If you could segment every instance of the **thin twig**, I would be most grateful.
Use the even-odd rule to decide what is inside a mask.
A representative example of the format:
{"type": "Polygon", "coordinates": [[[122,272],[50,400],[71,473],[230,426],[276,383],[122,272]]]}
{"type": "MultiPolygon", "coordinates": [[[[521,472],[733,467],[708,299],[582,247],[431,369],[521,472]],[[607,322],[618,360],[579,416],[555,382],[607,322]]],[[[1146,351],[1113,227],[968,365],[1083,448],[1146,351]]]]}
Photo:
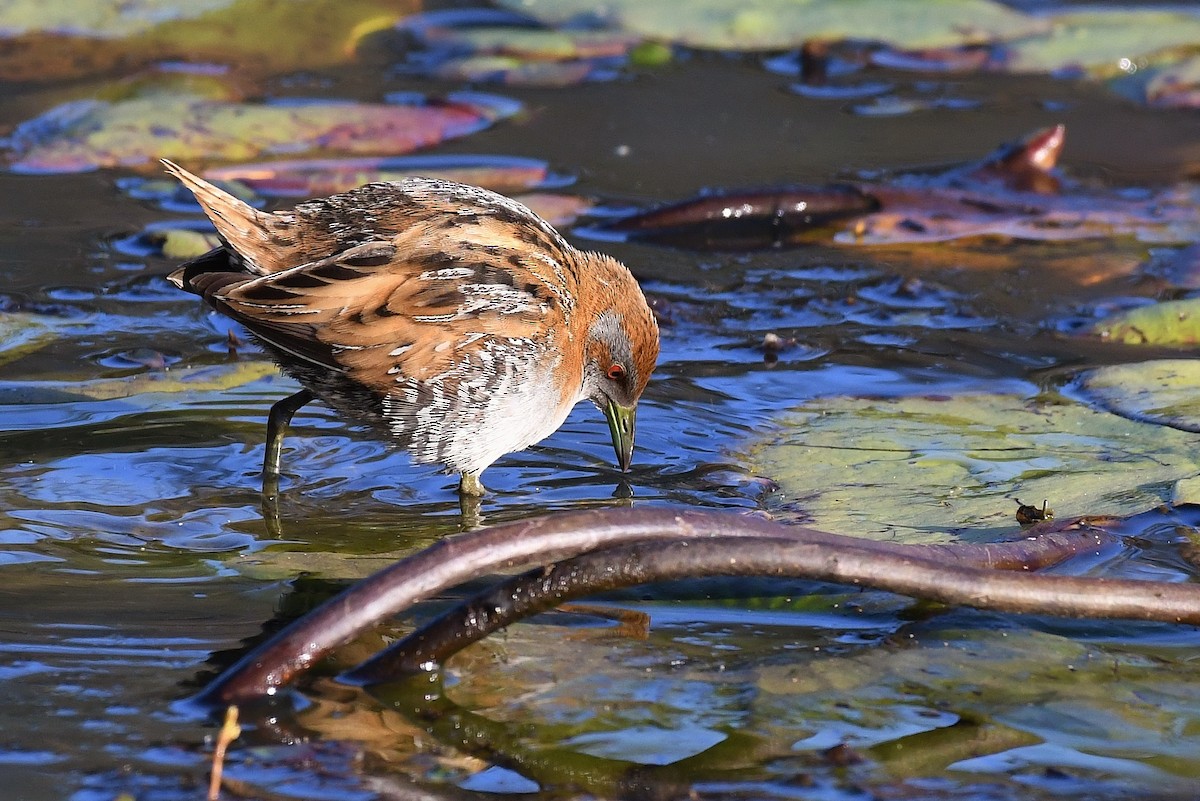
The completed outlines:
{"type": "Polygon", "coordinates": [[[222,784],[222,778],[225,755],[229,745],[241,735],[241,729],[238,723],[238,707],[234,705],[228,705],[224,722],[219,732],[217,741],[214,748],[208,795],[208,801],[218,801],[222,784]]]}

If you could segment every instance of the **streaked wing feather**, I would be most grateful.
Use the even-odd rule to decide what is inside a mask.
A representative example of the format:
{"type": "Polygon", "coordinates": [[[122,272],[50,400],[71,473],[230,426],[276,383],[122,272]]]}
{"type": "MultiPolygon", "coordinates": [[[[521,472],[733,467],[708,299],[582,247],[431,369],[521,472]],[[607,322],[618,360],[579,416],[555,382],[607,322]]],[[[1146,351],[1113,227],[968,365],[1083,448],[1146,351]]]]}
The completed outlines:
{"type": "Polygon", "coordinates": [[[463,350],[474,348],[485,338],[518,339],[536,337],[563,322],[552,294],[528,279],[529,273],[502,259],[487,259],[476,264],[461,264],[444,255],[436,262],[427,255],[413,262],[400,259],[393,244],[373,241],[305,265],[223,286],[207,298],[273,346],[313,363],[339,371],[375,390],[388,393],[402,379],[428,380],[451,371],[464,357],[463,350]]]}

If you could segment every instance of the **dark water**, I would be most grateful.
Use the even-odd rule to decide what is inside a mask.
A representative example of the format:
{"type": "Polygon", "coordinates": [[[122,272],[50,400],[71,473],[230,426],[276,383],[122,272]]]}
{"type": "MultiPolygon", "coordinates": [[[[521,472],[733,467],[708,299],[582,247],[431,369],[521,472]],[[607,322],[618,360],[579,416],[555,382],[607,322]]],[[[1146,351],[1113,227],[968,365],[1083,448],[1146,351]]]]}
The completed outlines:
{"type": "MultiPolygon", "coordinates": [[[[628,636],[601,616],[553,616],[540,625],[519,625],[453,660],[437,725],[402,715],[420,686],[373,698],[321,679],[253,726],[229,757],[237,791],[256,797],[358,798],[409,793],[407,781],[451,798],[477,791],[646,797],[858,799],[893,798],[1191,797],[1200,777],[1200,710],[1192,628],[1118,623],[1077,623],[922,609],[895,597],[798,584],[710,582],[632,593],[614,602],[650,616],[648,637],[628,636]],[[843,742],[854,750],[846,766],[825,750],[843,742]]],[[[0,771],[8,798],[200,798],[214,726],[173,712],[171,705],[265,628],[298,614],[341,584],[460,529],[454,480],[359,435],[318,405],[304,409],[288,438],[280,530],[264,522],[258,490],[266,411],[295,386],[275,376],[236,386],[94,399],[73,392],[77,384],[258,358],[249,345],[229,356],[223,324],[163,281],[169,261],[124,254],[115,243],[170,214],[116,190],[121,171],[65,176],[0,175],[0,288],[6,310],[35,317],[48,333],[44,346],[0,366],[0,771]]],[[[1059,336],[1060,324],[1105,300],[1153,295],[1135,271],[1149,247],[1127,240],[1048,245],[998,243],[933,252],[814,247],[749,253],[700,253],[621,242],[593,243],[626,261],[664,312],[663,357],[640,414],[635,468],[624,478],[614,469],[604,420],[582,406],[550,439],[489,469],[484,519],[497,522],[555,510],[634,503],[773,510],[775,499],[744,453],[781,413],[816,395],[1060,388],[1084,367],[1144,358],[1144,352],[1059,336]],[[798,340],[772,364],[758,345],[769,331],[798,340]],[[1095,281],[1080,278],[1088,263],[1129,265],[1095,281]],[[916,301],[899,287],[920,278],[916,301]]],[[[978,104],[884,118],[849,114],[844,103],[800,97],[755,57],[688,54],[668,67],[568,89],[502,89],[525,106],[522,115],[435,152],[535,156],[577,179],[572,189],[618,207],[677,199],[702,189],[828,181],[862,172],[931,169],[968,160],[1042,125],[1067,123],[1066,172],[1103,187],[1158,187],[1187,179],[1200,159],[1200,119],[1192,112],[1146,110],[1087,82],[1003,76],[941,78],[950,92],[978,104]]],[[[1174,547],[1198,522],[1194,509],[1147,509],[1121,531],[1138,539],[1118,556],[1078,571],[1170,581],[1195,580],[1174,547]]],[[[460,88],[376,73],[345,71],[324,92],[375,100],[387,92],[460,88]]],[[[12,84],[6,125],[56,102],[52,89],[12,84]]],[[[350,665],[379,637],[337,657],[350,665]]],[[[901,86],[922,76],[882,74],[901,86]]]]}

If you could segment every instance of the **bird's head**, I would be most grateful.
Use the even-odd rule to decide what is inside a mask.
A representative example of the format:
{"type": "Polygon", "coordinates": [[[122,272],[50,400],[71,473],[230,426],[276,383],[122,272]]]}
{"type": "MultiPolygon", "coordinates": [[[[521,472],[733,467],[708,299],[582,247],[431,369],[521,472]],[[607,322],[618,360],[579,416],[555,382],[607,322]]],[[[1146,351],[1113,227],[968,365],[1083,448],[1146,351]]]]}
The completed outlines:
{"type": "Polygon", "coordinates": [[[619,467],[627,471],[632,459],[637,404],[655,366],[659,352],[658,326],[639,286],[626,269],[610,258],[601,256],[593,259],[597,264],[596,284],[592,288],[600,297],[589,298],[584,350],[583,390],[585,394],[604,414],[608,422],[619,467]]]}

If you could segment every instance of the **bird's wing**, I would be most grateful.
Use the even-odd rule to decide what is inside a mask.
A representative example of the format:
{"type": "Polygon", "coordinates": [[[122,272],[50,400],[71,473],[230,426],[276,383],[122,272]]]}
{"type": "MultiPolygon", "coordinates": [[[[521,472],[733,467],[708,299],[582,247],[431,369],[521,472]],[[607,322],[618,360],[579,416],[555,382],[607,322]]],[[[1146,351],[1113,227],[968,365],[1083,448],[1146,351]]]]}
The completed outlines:
{"type": "Polygon", "coordinates": [[[279,349],[317,365],[346,373],[351,378],[384,393],[402,379],[430,380],[444,374],[489,340],[536,340],[552,329],[564,330],[562,310],[543,265],[526,263],[517,252],[472,252],[470,259],[428,252],[406,258],[392,241],[377,241],[359,245],[323,259],[265,276],[228,281],[213,278],[211,289],[202,293],[211,304],[246,325],[252,332],[279,349]]]}

